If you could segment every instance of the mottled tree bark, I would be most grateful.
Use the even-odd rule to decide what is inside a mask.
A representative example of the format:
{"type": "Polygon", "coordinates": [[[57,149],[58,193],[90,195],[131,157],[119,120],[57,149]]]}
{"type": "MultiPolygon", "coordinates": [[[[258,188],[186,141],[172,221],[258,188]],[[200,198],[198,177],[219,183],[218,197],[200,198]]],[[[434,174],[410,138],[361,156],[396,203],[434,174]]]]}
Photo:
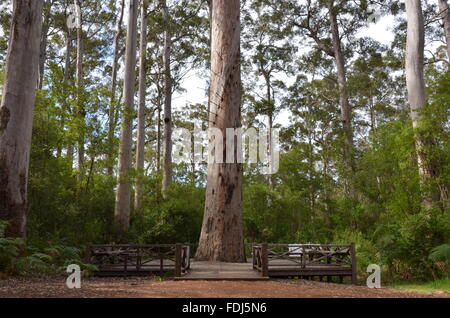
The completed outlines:
{"type": "Polygon", "coordinates": [[[11,28],[11,35],[6,62],[6,73],[2,100],[0,108],[0,219],[9,222],[9,226],[6,231],[6,235],[10,237],[26,237],[26,222],[28,206],[27,189],[33,118],[33,113],[39,77],[40,42],[41,36],[43,0],[14,0],[11,28]]]}
{"type": "Polygon", "coordinates": [[[170,27],[170,18],[166,0],[162,0],[163,13],[166,24],[164,48],[164,89],[165,93],[164,112],[164,153],[163,172],[162,191],[163,197],[166,197],[167,191],[172,181],[172,108],[172,90],[171,61],[172,38],[170,27]]]}
{"type": "Polygon", "coordinates": [[[136,168],[139,174],[136,184],[135,195],[135,209],[138,210],[142,209],[143,184],[141,179],[144,173],[145,135],[146,113],[146,61],[147,39],[147,14],[148,2],[147,0],[143,0],[141,11],[141,26],[140,43],[139,90],[138,126],[136,156],[136,168]]]}
{"type": "Polygon", "coordinates": [[[450,61],[450,11],[449,7],[448,2],[447,0],[438,0],[439,4],[439,10],[441,13],[443,22],[444,30],[444,35],[446,39],[447,49],[447,54],[450,61]]]}
{"type": "MultiPolygon", "coordinates": [[[[237,163],[219,163],[209,161],[208,166],[208,175],[204,219],[196,259],[201,260],[231,262],[245,262],[242,219],[242,165],[237,163]]],[[[240,0],[214,0],[212,19],[212,43],[211,47],[212,71],[210,99],[210,128],[220,129],[223,133],[224,141],[223,154],[224,162],[227,156],[226,151],[226,128],[241,128],[241,95],[240,50],[240,0]]],[[[212,142],[211,134],[208,141],[212,142]]],[[[237,153],[236,144],[234,152],[237,153]]]]}
{"type": "Polygon", "coordinates": [[[125,233],[129,227],[129,223],[131,196],[131,183],[132,155],[132,134],[133,124],[134,102],[135,85],[136,77],[136,62],[137,30],[138,0],[129,0],[129,11],[126,50],[124,85],[124,103],[122,111],[122,116],[121,137],[119,155],[119,163],[118,184],[116,192],[115,213],[115,229],[120,233],[125,233]]]}

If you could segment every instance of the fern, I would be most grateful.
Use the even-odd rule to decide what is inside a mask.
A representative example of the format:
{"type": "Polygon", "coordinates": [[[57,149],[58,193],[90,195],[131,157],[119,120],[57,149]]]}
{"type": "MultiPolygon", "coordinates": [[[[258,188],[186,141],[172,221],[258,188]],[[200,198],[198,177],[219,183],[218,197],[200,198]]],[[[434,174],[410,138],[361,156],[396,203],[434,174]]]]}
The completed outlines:
{"type": "Polygon", "coordinates": [[[437,263],[439,262],[450,263],[450,245],[448,244],[444,244],[432,249],[432,250],[429,256],[429,259],[434,262],[437,263]]]}

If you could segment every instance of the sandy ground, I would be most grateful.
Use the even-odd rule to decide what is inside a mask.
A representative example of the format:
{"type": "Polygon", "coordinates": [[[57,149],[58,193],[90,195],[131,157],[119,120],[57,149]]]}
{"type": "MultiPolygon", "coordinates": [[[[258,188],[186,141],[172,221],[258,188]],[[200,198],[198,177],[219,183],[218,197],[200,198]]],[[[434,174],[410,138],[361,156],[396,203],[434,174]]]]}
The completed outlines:
{"type": "Polygon", "coordinates": [[[70,290],[65,285],[65,277],[60,278],[38,279],[11,279],[0,281],[0,298],[400,298],[416,298],[429,297],[450,298],[450,293],[440,292],[430,294],[406,292],[395,289],[372,290],[365,287],[337,284],[324,283],[312,281],[293,281],[286,280],[247,282],[241,281],[170,281],[159,281],[149,278],[129,278],[125,279],[107,278],[97,278],[83,279],[81,290],[70,290]]]}

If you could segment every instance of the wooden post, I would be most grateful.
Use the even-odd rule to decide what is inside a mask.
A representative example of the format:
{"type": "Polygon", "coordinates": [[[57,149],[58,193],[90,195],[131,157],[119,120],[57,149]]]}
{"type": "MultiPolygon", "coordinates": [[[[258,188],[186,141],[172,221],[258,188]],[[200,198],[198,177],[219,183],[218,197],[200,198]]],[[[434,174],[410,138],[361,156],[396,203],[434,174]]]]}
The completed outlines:
{"type": "Polygon", "coordinates": [[[181,277],[182,275],[182,245],[180,244],[176,244],[175,253],[175,277],[181,277]]]}
{"type": "Polygon", "coordinates": [[[301,263],[301,267],[302,269],[306,268],[306,260],[307,256],[306,247],[303,247],[302,249],[302,253],[301,258],[302,256],[301,263]]]}
{"type": "Polygon", "coordinates": [[[128,253],[126,252],[124,256],[125,258],[124,269],[125,275],[124,273],[126,279],[128,275],[127,276],[128,268],[128,253]]]}
{"type": "Polygon", "coordinates": [[[257,255],[256,254],[256,249],[254,244],[252,247],[252,258],[253,266],[253,270],[257,270],[257,263],[256,259],[257,255]]]}
{"type": "MultiPolygon", "coordinates": [[[[327,263],[328,265],[331,264],[331,259],[329,255],[327,255],[327,263]]],[[[332,282],[332,276],[327,276],[327,282],[330,283],[332,282]]]]}
{"type": "Polygon", "coordinates": [[[262,267],[262,276],[265,277],[269,277],[269,266],[268,249],[268,245],[269,244],[265,243],[261,245],[261,249],[262,267]]]}
{"type": "Polygon", "coordinates": [[[160,276],[163,277],[164,273],[164,256],[161,250],[161,246],[158,246],[158,252],[160,263],[160,276]]]}
{"type": "Polygon", "coordinates": [[[92,264],[90,263],[91,261],[92,251],[93,247],[90,243],[87,247],[86,254],[85,252],[84,259],[84,263],[87,264],[92,264]]]}
{"type": "Polygon", "coordinates": [[[357,285],[357,269],[356,254],[356,250],[355,243],[352,243],[350,246],[351,259],[352,273],[352,283],[353,285],[357,285]]]}

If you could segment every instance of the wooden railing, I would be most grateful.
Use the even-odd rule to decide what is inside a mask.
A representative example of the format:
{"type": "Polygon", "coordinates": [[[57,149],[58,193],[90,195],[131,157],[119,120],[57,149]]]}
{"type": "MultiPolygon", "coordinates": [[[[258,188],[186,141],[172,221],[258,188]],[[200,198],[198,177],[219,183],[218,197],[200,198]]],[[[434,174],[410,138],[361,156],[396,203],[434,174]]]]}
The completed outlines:
{"type": "Polygon", "coordinates": [[[99,269],[100,274],[122,275],[124,276],[151,273],[158,273],[162,276],[166,272],[174,272],[175,277],[180,277],[190,269],[190,249],[189,245],[177,244],[139,245],[109,244],[111,245],[91,245],[88,250],[87,263],[94,265],[99,269]]]}
{"type": "Polygon", "coordinates": [[[355,244],[344,245],[326,244],[259,244],[253,246],[253,268],[262,273],[263,276],[283,276],[283,272],[286,276],[303,275],[308,276],[309,273],[314,276],[351,276],[353,285],[357,283],[356,270],[356,263],[355,244]]]}
{"type": "Polygon", "coordinates": [[[256,270],[261,273],[263,277],[269,277],[268,266],[269,265],[268,258],[268,244],[261,244],[259,245],[253,245],[252,257],[253,261],[253,269],[256,270]]]}

